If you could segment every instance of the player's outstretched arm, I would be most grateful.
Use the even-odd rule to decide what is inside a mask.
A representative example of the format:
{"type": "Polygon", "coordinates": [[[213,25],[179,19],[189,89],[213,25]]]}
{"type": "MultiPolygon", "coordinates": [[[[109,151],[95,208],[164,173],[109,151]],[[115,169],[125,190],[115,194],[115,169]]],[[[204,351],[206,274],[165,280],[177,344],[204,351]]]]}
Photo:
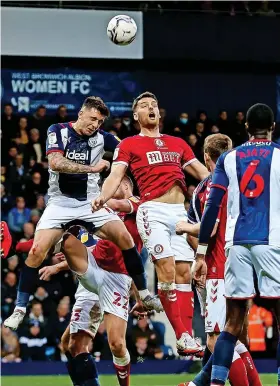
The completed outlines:
{"type": "Polygon", "coordinates": [[[113,163],[110,175],[105,180],[100,193],[100,196],[93,200],[92,203],[92,211],[96,211],[103,207],[104,204],[114,195],[118,188],[125,174],[127,167],[126,165],[122,164],[118,164],[114,165],[113,163]]]}
{"type": "Polygon", "coordinates": [[[39,272],[40,277],[39,275],[40,280],[42,280],[46,281],[50,280],[51,276],[55,275],[61,271],[70,269],[66,260],[51,266],[46,266],[40,269],[39,272]]]}
{"type": "Polygon", "coordinates": [[[193,177],[200,181],[201,181],[209,175],[209,171],[207,169],[200,161],[196,160],[193,162],[184,167],[185,172],[189,174],[193,177]]]}
{"type": "Polygon", "coordinates": [[[120,199],[122,200],[114,199],[109,199],[107,202],[108,207],[115,211],[116,212],[131,213],[133,210],[130,203],[128,199],[120,199]]]}
{"type": "Polygon", "coordinates": [[[62,153],[58,152],[53,152],[48,155],[49,166],[52,170],[57,172],[64,173],[74,174],[93,173],[99,173],[105,169],[107,170],[110,168],[110,164],[108,161],[101,159],[95,166],[85,165],[79,164],[65,158],[62,153]]]}
{"type": "Polygon", "coordinates": [[[189,223],[185,221],[179,221],[176,225],[176,233],[179,235],[186,233],[192,236],[197,237],[198,237],[200,228],[200,223],[192,224],[189,223]]]}

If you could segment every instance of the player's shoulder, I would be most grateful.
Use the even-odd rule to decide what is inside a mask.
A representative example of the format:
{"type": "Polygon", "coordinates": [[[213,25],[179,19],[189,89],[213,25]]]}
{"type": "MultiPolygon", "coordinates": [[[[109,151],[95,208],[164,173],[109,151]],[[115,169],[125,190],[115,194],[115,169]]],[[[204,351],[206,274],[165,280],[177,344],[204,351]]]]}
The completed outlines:
{"type": "Polygon", "coordinates": [[[51,125],[48,129],[48,133],[57,133],[61,132],[62,129],[67,129],[71,126],[71,122],[66,122],[68,123],[56,123],[51,125]]]}
{"type": "Polygon", "coordinates": [[[122,140],[121,141],[119,145],[119,146],[128,148],[132,145],[136,143],[138,142],[136,141],[141,141],[141,139],[144,138],[138,135],[133,135],[135,136],[131,136],[126,138],[122,140]]]}
{"type": "Polygon", "coordinates": [[[163,140],[167,140],[167,141],[179,144],[184,146],[188,145],[186,141],[183,139],[179,137],[177,137],[170,135],[166,134],[162,134],[160,138],[163,140]]]}
{"type": "Polygon", "coordinates": [[[113,139],[119,141],[117,142],[121,142],[120,138],[112,134],[107,132],[102,129],[98,131],[98,134],[102,136],[107,139],[113,139]]]}
{"type": "Polygon", "coordinates": [[[211,184],[212,180],[212,176],[210,173],[208,176],[201,181],[200,182],[197,186],[193,193],[194,195],[198,195],[202,193],[206,190],[207,186],[209,186],[211,184]]]}

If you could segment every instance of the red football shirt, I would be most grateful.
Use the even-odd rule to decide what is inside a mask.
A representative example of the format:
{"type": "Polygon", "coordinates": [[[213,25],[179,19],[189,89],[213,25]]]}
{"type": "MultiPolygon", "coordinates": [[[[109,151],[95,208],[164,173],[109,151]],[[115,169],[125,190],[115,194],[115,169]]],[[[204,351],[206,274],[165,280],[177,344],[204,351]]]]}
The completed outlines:
{"type": "MultiPolygon", "coordinates": [[[[227,214],[227,192],[223,197],[217,219],[219,223],[215,236],[211,238],[209,242],[206,256],[207,270],[207,279],[224,279],[224,272],[226,259],[225,254],[225,237],[227,214]]],[[[208,179],[207,185],[203,195],[201,198],[201,203],[204,209],[205,206],[210,193],[211,179],[208,179]]]]}
{"type": "MultiPolygon", "coordinates": [[[[98,265],[103,269],[110,272],[125,274],[128,274],[124,263],[123,256],[121,251],[113,242],[106,240],[101,240],[97,242],[96,246],[92,248],[92,252],[95,258],[98,265]]],[[[140,236],[137,229],[136,220],[136,215],[139,204],[139,199],[133,196],[129,198],[132,210],[130,214],[119,213],[119,217],[123,220],[128,231],[131,235],[135,243],[138,252],[140,252],[142,248],[143,244],[140,236]]]]}
{"type": "Polygon", "coordinates": [[[162,196],[177,183],[186,194],[186,189],[183,168],[196,160],[195,156],[191,149],[185,141],[179,138],[166,135],[160,135],[160,137],[150,137],[139,134],[135,136],[124,139],[118,146],[115,151],[113,160],[115,165],[121,163],[127,165],[130,169],[137,183],[140,193],[140,198],[141,202],[149,201],[162,196]]]}

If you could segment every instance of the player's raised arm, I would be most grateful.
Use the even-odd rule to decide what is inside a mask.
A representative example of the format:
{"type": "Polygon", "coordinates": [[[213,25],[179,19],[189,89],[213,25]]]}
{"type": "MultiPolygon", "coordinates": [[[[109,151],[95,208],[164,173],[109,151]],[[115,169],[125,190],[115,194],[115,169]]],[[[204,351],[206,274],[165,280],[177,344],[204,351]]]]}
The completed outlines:
{"type": "Polygon", "coordinates": [[[99,210],[115,193],[117,190],[126,172],[127,166],[123,164],[118,164],[114,165],[113,163],[110,175],[107,177],[102,187],[102,189],[99,197],[98,197],[92,201],[92,210],[95,211],[99,210]]]}

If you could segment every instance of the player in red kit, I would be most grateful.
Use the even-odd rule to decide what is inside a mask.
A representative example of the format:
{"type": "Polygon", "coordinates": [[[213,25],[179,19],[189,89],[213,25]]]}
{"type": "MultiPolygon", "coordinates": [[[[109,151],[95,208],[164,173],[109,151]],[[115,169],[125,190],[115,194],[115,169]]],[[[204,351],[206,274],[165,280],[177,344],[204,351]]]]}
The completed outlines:
{"type": "MultiPolygon", "coordinates": [[[[121,250],[115,244],[108,240],[99,240],[96,245],[86,248],[75,236],[79,231],[79,227],[74,226],[69,228],[63,236],[62,249],[71,270],[76,273],[80,282],[85,289],[98,295],[100,304],[101,311],[104,315],[109,346],[113,355],[113,360],[120,386],[129,386],[130,370],[130,356],[126,346],[125,338],[128,318],[128,306],[132,279],[128,275],[121,250]]],[[[138,232],[136,224],[136,213],[138,208],[139,202],[138,198],[132,195],[133,186],[131,180],[125,176],[120,186],[113,199],[108,202],[107,210],[113,210],[119,212],[119,216],[123,221],[131,235],[139,252],[141,251],[143,244],[138,232]]]]}
{"type": "MultiPolygon", "coordinates": [[[[207,347],[210,351],[205,350],[205,364],[214,350],[214,348],[217,338],[224,328],[226,319],[226,310],[225,287],[224,275],[226,259],[225,254],[225,239],[227,215],[227,194],[225,194],[221,203],[219,212],[206,255],[207,270],[206,283],[206,300],[202,307],[202,313],[205,318],[205,331],[207,334],[207,347]]],[[[193,194],[190,207],[188,213],[188,223],[184,221],[180,221],[176,226],[176,230],[178,234],[186,233],[192,236],[198,237],[202,215],[209,196],[212,179],[212,174],[216,166],[216,162],[219,156],[232,148],[232,141],[228,136],[221,134],[214,134],[207,137],[204,144],[204,155],[205,163],[211,173],[207,178],[200,182],[193,194]]],[[[229,374],[229,380],[233,386],[261,386],[258,374],[255,368],[251,357],[247,349],[243,343],[238,342],[234,354],[231,368],[229,374]]],[[[205,384],[196,379],[192,382],[180,385],[199,386],[205,384]]],[[[246,341],[247,331],[246,326],[242,335],[242,340],[246,341]]],[[[198,294],[203,290],[198,289],[198,294]]]]}
{"type": "Polygon", "coordinates": [[[190,278],[190,265],[194,258],[193,251],[188,244],[185,237],[177,235],[175,231],[175,225],[181,219],[188,218],[184,206],[186,189],[183,170],[199,180],[203,179],[209,174],[207,170],[195,157],[191,149],[182,139],[160,134],[159,129],[159,121],[160,117],[157,99],[153,94],[147,92],[137,97],[132,106],[134,117],[139,123],[141,130],[140,134],[123,140],[116,149],[111,173],[104,183],[99,197],[92,201],[93,211],[100,209],[115,193],[127,169],[131,171],[137,183],[140,193],[140,205],[137,214],[137,227],[143,241],[149,253],[155,264],[158,278],[158,291],[163,307],[176,335],[178,352],[182,354],[194,354],[201,351],[201,347],[192,337],[192,315],[193,311],[190,278]]]}

